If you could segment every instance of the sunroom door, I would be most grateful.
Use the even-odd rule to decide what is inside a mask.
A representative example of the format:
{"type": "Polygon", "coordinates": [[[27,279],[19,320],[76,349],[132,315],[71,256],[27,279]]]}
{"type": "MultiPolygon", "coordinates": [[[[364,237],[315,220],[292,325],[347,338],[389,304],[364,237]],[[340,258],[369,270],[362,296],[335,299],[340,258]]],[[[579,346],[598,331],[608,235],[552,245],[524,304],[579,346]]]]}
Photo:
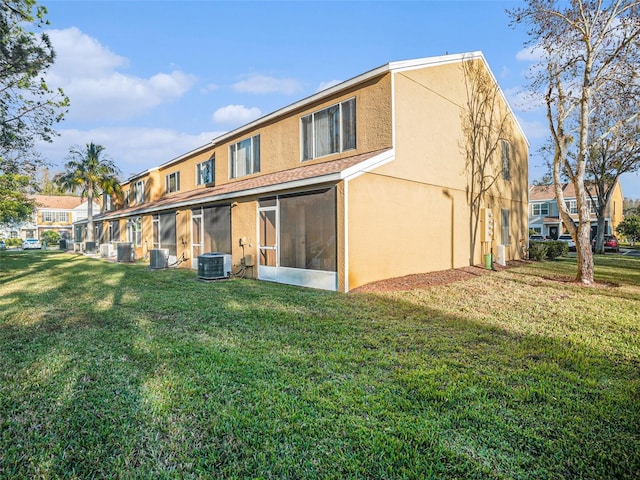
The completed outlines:
{"type": "Polygon", "coordinates": [[[266,280],[276,280],[277,276],[277,258],[278,214],[276,198],[260,200],[258,211],[259,217],[259,249],[258,278],[266,280]]]}
{"type": "Polygon", "coordinates": [[[202,208],[192,210],[192,227],[191,232],[192,254],[192,269],[198,269],[198,256],[203,253],[203,247],[202,208]]]}

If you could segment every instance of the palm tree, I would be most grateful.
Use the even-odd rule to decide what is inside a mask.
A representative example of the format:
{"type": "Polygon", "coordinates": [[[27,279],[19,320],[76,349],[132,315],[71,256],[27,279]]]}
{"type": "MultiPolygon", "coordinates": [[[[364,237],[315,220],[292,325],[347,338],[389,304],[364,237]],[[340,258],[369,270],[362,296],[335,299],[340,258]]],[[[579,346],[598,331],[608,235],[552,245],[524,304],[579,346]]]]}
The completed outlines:
{"type": "Polygon", "coordinates": [[[87,144],[85,151],[73,146],[69,152],[68,161],[65,165],[65,172],[56,176],[56,182],[70,192],[81,191],[81,196],[87,198],[87,215],[88,225],[86,242],[94,242],[93,209],[93,198],[99,198],[104,193],[119,195],[121,191],[117,176],[121,173],[110,158],[103,155],[105,148],[92,142],[87,144]]]}

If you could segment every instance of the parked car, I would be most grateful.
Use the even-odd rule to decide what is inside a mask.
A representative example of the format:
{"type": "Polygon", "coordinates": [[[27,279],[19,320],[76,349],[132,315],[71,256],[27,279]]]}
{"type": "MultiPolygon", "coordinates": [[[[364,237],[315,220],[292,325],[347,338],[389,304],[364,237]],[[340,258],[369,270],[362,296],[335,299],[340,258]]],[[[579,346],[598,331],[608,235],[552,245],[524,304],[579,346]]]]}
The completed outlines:
{"type": "Polygon", "coordinates": [[[576,246],[574,241],[570,234],[563,234],[558,237],[558,240],[567,243],[569,251],[574,251],[576,250],[576,246]]]}
{"type": "Polygon", "coordinates": [[[0,250],[6,250],[6,243],[2,240],[0,240],[0,250]]]}
{"type": "MultiPolygon", "coordinates": [[[[604,250],[607,251],[619,252],[619,244],[617,239],[614,235],[606,234],[604,236],[604,250]]],[[[592,241],[592,249],[596,250],[595,249],[596,239],[595,237],[592,241]]]]}
{"type": "Polygon", "coordinates": [[[532,241],[547,241],[548,239],[548,237],[543,235],[530,235],[529,240],[532,241]]]}
{"type": "Polygon", "coordinates": [[[42,245],[39,240],[35,239],[27,239],[23,241],[22,248],[23,250],[32,249],[42,249],[42,245]]]}

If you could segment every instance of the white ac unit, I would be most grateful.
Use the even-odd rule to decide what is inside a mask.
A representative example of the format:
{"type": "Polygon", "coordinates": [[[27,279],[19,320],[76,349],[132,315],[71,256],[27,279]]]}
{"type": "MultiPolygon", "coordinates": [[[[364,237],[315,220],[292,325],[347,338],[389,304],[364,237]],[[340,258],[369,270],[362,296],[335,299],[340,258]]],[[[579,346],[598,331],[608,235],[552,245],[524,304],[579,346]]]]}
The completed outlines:
{"type": "Polygon", "coordinates": [[[215,252],[211,253],[206,253],[198,256],[198,278],[208,280],[221,279],[229,277],[232,269],[232,255],[215,252]]]}
{"type": "Polygon", "coordinates": [[[103,258],[113,257],[114,255],[114,250],[113,245],[109,243],[105,243],[100,245],[100,256],[103,258]]]}
{"type": "Polygon", "coordinates": [[[160,249],[152,249],[149,251],[150,255],[150,269],[163,269],[168,268],[169,260],[169,249],[158,248],[160,249]]]}

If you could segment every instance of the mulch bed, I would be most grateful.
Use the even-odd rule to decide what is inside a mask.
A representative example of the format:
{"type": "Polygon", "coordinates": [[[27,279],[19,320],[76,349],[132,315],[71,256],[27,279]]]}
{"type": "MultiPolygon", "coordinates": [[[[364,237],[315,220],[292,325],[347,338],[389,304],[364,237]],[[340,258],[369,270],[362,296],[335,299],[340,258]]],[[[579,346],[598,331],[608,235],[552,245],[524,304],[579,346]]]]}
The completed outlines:
{"type": "Polygon", "coordinates": [[[494,270],[489,270],[480,265],[459,268],[420,274],[415,274],[378,281],[367,284],[350,291],[353,293],[370,293],[396,291],[404,291],[448,284],[490,274],[496,271],[500,271],[528,263],[528,261],[520,261],[516,260],[507,262],[507,266],[502,266],[494,263],[494,270]]]}

